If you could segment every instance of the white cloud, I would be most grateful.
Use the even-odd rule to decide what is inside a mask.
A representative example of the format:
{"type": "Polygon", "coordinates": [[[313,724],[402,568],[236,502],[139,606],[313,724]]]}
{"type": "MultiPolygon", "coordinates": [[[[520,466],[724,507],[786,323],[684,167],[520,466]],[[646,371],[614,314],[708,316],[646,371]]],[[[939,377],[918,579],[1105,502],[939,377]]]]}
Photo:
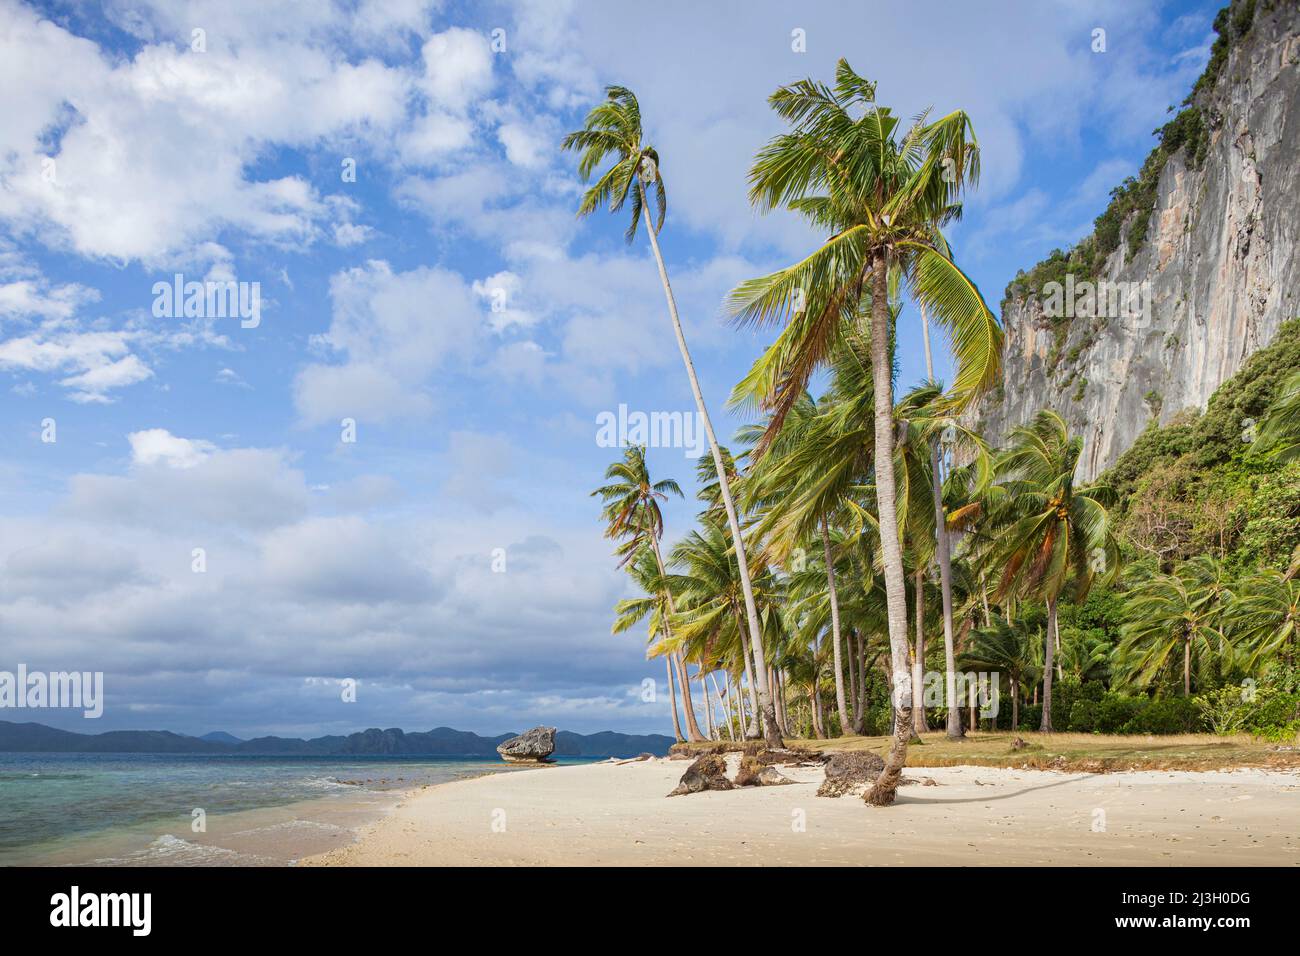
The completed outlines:
{"type": "Polygon", "coordinates": [[[295,379],[294,400],[301,418],[309,425],[349,417],[362,421],[383,421],[431,412],[434,398],[428,381],[433,372],[452,360],[468,357],[475,343],[479,309],[467,284],[456,274],[441,268],[422,267],[406,272],[394,272],[388,262],[372,261],[363,266],[334,275],[329,286],[333,308],[330,329],[316,340],[330,354],[342,357],[343,364],[312,364],[303,369],[295,379]]]}
{"type": "Polygon", "coordinates": [[[486,303],[489,310],[488,322],[493,331],[500,332],[512,326],[527,327],[533,325],[538,317],[518,305],[522,300],[522,283],[518,275],[506,269],[485,279],[474,281],[472,287],[475,294],[486,303]]]}
{"type": "MultiPolygon", "coordinates": [[[[299,176],[248,179],[248,169],[268,145],[305,146],[346,134],[384,134],[404,122],[412,74],[372,59],[354,63],[318,47],[266,30],[264,10],[250,18],[260,29],[233,28],[242,35],[236,44],[218,26],[231,21],[219,5],[206,5],[176,33],[164,33],[177,26],[162,8],[141,9],[141,17],[131,21],[141,35],[167,37],[126,59],[105,56],[93,42],[74,36],[12,0],[4,0],[0,41],[0,86],[25,92],[0,118],[0,169],[8,188],[0,193],[0,215],[47,243],[87,256],[125,260],[161,261],[184,255],[225,228],[265,241],[293,245],[312,242],[327,210],[313,186],[299,176]],[[171,44],[195,23],[208,22],[209,48],[204,54],[171,44]]],[[[311,20],[296,19],[294,34],[310,28],[311,20]]]]}
{"type": "Polygon", "coordinates": [[[502,124],[498,129],[498,137],[505,150],[507,158],[513,164],[531,169],[543,167],[555,149],[554,143],[547,140],[544,136],[522,124],[513,122],[502,124]]]}
{"type": "Polygon", "coordinates": [[[429,38],[423,45],[421,53],[424,66],[424,74],[418,86],[436,106],[462,114],[492,87],[492,55],[486,37],[478,32],[462,28],[453,28],[429,38]]]}
{"type": "Polygon", "coordinates": [[[369,226],[350,223],[341,223],[334,226],[334,240],[337,245],[346,248],[364,243],[374,236],[375,230],[369,226]]]}
{"type": "Polygon", "coordinates": [[[99,299],[98,291],[76,283],[53,285],[30,279],[0,284],[0,319],[67,319],[83,306],[99,299]]]}
{"type": "Polygon", "coordinates": [[[127,437],[131,447],[133,464],[149,467],[160,464],[173,468],[193,468],[209,458],[215,448],[213,444],[204,440],[188,439],[176,436],[164,429],[156,428],[130,433],[127,437]]]}
{"type": "Polygon", "coordinates": [[[21,370],[44,373],[68,372],[59,383],[69,389],[72,400],[85,403],[110,401],[110,391],[149,379],[154,373],[129,348],[134,335],[125,331],[99,331],[79,332],[44,326],[31,334],[0,341],[0,369],[21,370]]]}

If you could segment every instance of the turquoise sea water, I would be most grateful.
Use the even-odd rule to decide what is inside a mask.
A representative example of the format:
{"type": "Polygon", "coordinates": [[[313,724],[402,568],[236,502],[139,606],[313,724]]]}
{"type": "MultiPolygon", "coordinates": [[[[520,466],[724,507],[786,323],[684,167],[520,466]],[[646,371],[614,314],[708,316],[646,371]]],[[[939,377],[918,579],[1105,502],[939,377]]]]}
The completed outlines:
{"type": "MultiPolygon", "coordinates": [[[[356,827],[383,814],[408,789],[491,772],[513,772],[498,757],[297,757],[291,756],[51,754],[0,753],[0,865],[92,863],[104,865],[157,864],[281,864],[349,842],[356,827]]],[[[583,758],[561,758],[559,763],[587,763],[583,758]]]]}

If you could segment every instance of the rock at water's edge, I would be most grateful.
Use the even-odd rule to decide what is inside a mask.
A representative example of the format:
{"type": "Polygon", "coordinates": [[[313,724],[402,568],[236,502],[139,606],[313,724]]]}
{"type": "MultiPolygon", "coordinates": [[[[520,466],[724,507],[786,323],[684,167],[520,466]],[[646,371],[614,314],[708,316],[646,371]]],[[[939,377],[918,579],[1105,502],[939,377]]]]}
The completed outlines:
{"type": "Polygon", "coordinates": [[[538,763],[546,762],[555,749],[555,740],[556,728],[540,726],[531,729],[522,734],[501,743],[496,749],[503,759],[509,762],[538,763]]]}

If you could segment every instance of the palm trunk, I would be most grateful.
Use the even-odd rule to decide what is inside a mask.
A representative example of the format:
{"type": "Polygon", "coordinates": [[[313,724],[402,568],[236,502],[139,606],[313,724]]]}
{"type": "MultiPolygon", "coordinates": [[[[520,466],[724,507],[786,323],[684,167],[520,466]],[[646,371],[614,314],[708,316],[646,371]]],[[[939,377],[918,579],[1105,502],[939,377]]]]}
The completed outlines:
{"type": "Polygon", "coordinates": [[[779,708],[779,717],[778,724],[783,737],[792,735],[790,730],[791,722],[789,706],[787,678],[783,670],[773,669],[770,682],[774,688],[774,692],[779,708]]]}
{"type": "Polygon", "coordinates": [[[827,736],[824,724],[823,707],[816,674],[810,686],[810,703],[814,733],[817,739],[825,739],[827,736]]]}
{"type": "MultiPolygon", "coordinates": [[[[684,711],[686,717],[688,734],[691,741],[701,741],[707,739],[700,731],[693,708],[691,688],[688,672],[676,653],[670,655],[682,686],[684,711]]],[[[662,558],[657,535],[649,534],[660,578],[666,578],[666,570],[662,558]]],[[[675,614],[675,605],[671,591],[665,587],[665,595],[670,615],[675,614]]],[[[665,629],[671,636],[671,627],[665,622],[665,629]]]]}
{"type": "Polygon", "coordinates": [[[1018,730],[1018,710],[1019,688],[1018,673],[1013,671],[1010,676],[1012,703],[1012,731],[1018,730]]]}
{"type": "Polygon", "coordinates": [[[1054,635],[1055,649],[1058,656],[1056,666],[1056,675],[1058,680],[1063,680],[1063,675],[1061,659],[1061,643],[1059,629],[1059,622],[1053,619],[1052,628],[1054,635]]]}
{"type": "MultiPolygon", "coordinates": [[[[945,662],[945,701],[947,709],[946,733],[949,738],[958,739],[962,737],[962,724],[957,700],[951,574],[951,547],[942,500],[942,480],[941,461],[937,442],[931,442],[931,474],[936,526],[936,550],[940,573],[943,615],[945,662]]],[[[927,377],[933,381],[934,377],[928,322],[925,307],[920,308],[922,321],[927,377]]],[[[987,597],[984,594],[985,626],[989,626],[987,597]]]]}
{"type": "Polygon", "coordinates": [[[857,684],[856,679],[856,629],[850,628],[846,638],[846,647],[848,654],[846,662],[848,674],[848,685],[852,710],[849,723],[842,725],[842,734],[850,734],[856,721],[857,684]]]}
{"type": "Polygon", "coordinates": [[[924,701],[925,638],[924,633],[924,571],[919,569],[914,573],[916,645],[912,671],[913,715],[913,732],[918,737],[929,729],[926,719],[924,701]]]}
{"type": "Polygon", "coordinates": [[[682,742],[686,739],[682,734],[676,699],[676,689],[671,658],[671,655],[664,656],[669,685],[673,727],[677,742],[682,742]]]}
{"type": "Polygon", "coordinates": [[[835,674],[836,701],[839,715],[842,734],[847,733],[849,725],[842,666],[840,618],[836,582],[827,520],[823,515],[822,526],[822,535],[827,573],[827,580],[832,629],[832,650],[835,674]]]}
{"type": "Polygon", "coordinates": [[[686,727],[689,738],[693,741],[700,741],[708,739],[699,728],[693,704],[693,694],[690,677],[685,663],[679,654],[674,656],[682,689],[683,709],[686,720],[686,727]]]}
{"type": "Polygon", "coordinates": [[[874,465],[877,505],[886,590],[891,663],[894,676],[894,702],[897,715],[894,737],[883,769],[864,799],[873,806],[887,806],[894,801],[910,738],[913,702],[907,664],[908,645],[906,587],[897,517],[893,452],[894,446],[894,424],[892,410],[892,371],[886,254],[882,251],[874,255],[872,285],[871,352],[874,394],[875,444],[874,465]]]}
{"type": "Polygon", "coordinates": [[[1190,688],[1191,646],[1191,635],[1189,634],[1184,637],[1184,685],[1185,697],[1190,697],[1190,688]]]}
{"type": "Polygon", "coordinates": [[[756,722],[759,709],[759,700],[756,693],[753,672],[753,662],[738,610],[736,614],[737,624],[742,646],[742,655],[750,706],[750,715],[745,731],[745,738],[752,739],[761,736],[756,722]]]}
{"type": "Polygon", "coordinates": [[[867,658],[867,645],[865,636],[859,635],[857,647],[859,680],[857,706],[857,720],[856,733],[861,734],[865,733],[865,722],[867,706],[867,676],[869,669],[867,658]]]}
{"type": "MultiPolygon", "coordinates": [[[[951,738],[960,738],[962,734],[960,717],[957,713],[955,650],[953,616],[951,545],[946,526],[946,517],[942,502],[939,449],[935,445],[931,450],[932,475],[932,491],[936,515],[936,539],[942,599],[945,664],[945,698],[948,710],[947,735],[951,738]]],[[[987,627],[989,612],[985,595],[984,608],[987,627]]]]}
{"type": "Polygon", "coordinates": [[[1053,597],[1048,599],[1048,626],[1045,638],[1045,650],[1042,703],[1042,714],[1040,724],[1040,732],[1049,733],[1053,731],[1051,708],[1052,698],[1052,677],[1055,643],[1053,636],[1056,630],[1057,610],[1057,599],[1053,597]]]}
{"type": "Polygon", "coordinates": [[[702,698],[705,708],[706,723],[705,727],[709,740],[715,740],[719,739],[714,720],[714,706],[709,691],[707,680],[707,675],[701,666],[697,671],[697,676],[699,680],[702,693],[702,698]]]}
{"type": "MultiPolygon", "coordinates": [[[[728,739],[734,740],[730,718],[728,703],[728,699],[719,688],[715,674],[711,671],[708,676],[709,681],[712,683],[714,695],[718,698],[719,708],[728,739]]],[[[719,739],[721,739],[721,732],[719,732],[719,739]]],[[[724,681],[726,680],[725,671],[724,673],[724,681]]],[[[709,709],[712,710],[712,704],[709,709]]]]}
{"type": "Polygon", "coordinates": [[[724,678],[724,689],[727,695],[728,708],[729,714],[734,721],[735,734],[743,737],[744,720],[743,709],[740,698],[739,689],[739,678],[737,678],[734,689],[728,674],[724,678]]]}
{"type": "Polygon", "coordinates": [[[745,601],[747,622],[755,665],[754,669],[759,681],[757,693],[762,716],[764,735],[769,748],[783,748],[783,743],[777,724],[771,691],[766,678],[766,660],[761,629],[752,586],[744,540],[726,470],[684,335],[675,301],[655,232],[643,182],[638,180],[637,188],[641,193],[645,223],[665,294],[675,335],[697,407],[709,443],[719,482],[719,489],[727,514],[745,601]]]}

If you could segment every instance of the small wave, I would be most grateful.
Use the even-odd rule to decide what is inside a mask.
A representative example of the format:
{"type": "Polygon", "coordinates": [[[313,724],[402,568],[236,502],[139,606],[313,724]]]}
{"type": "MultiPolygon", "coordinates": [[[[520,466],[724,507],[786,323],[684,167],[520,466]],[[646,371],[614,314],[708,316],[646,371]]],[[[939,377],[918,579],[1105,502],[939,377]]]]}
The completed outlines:
{"type": "Polygon", "coordinates": [[[147,848],[127,854],[121,857],[103,858],[92,861],[92,866],[140,866],[144,865],[179,866],[225,866],[258,865],[275,862],[268,859],[215,846],[194,843],[171,834],[164,834],[152,842],[147,848]]]}
{"type": "Polygon", "coordinates": [[[310,820],[300,819],[293,819],[284,822],[238,831],[231,835],[240,836],[271,832],[282,832],[288,830],[311,830],[333,832],[347,832],[348,828],[333,824],[310,820]]]}

